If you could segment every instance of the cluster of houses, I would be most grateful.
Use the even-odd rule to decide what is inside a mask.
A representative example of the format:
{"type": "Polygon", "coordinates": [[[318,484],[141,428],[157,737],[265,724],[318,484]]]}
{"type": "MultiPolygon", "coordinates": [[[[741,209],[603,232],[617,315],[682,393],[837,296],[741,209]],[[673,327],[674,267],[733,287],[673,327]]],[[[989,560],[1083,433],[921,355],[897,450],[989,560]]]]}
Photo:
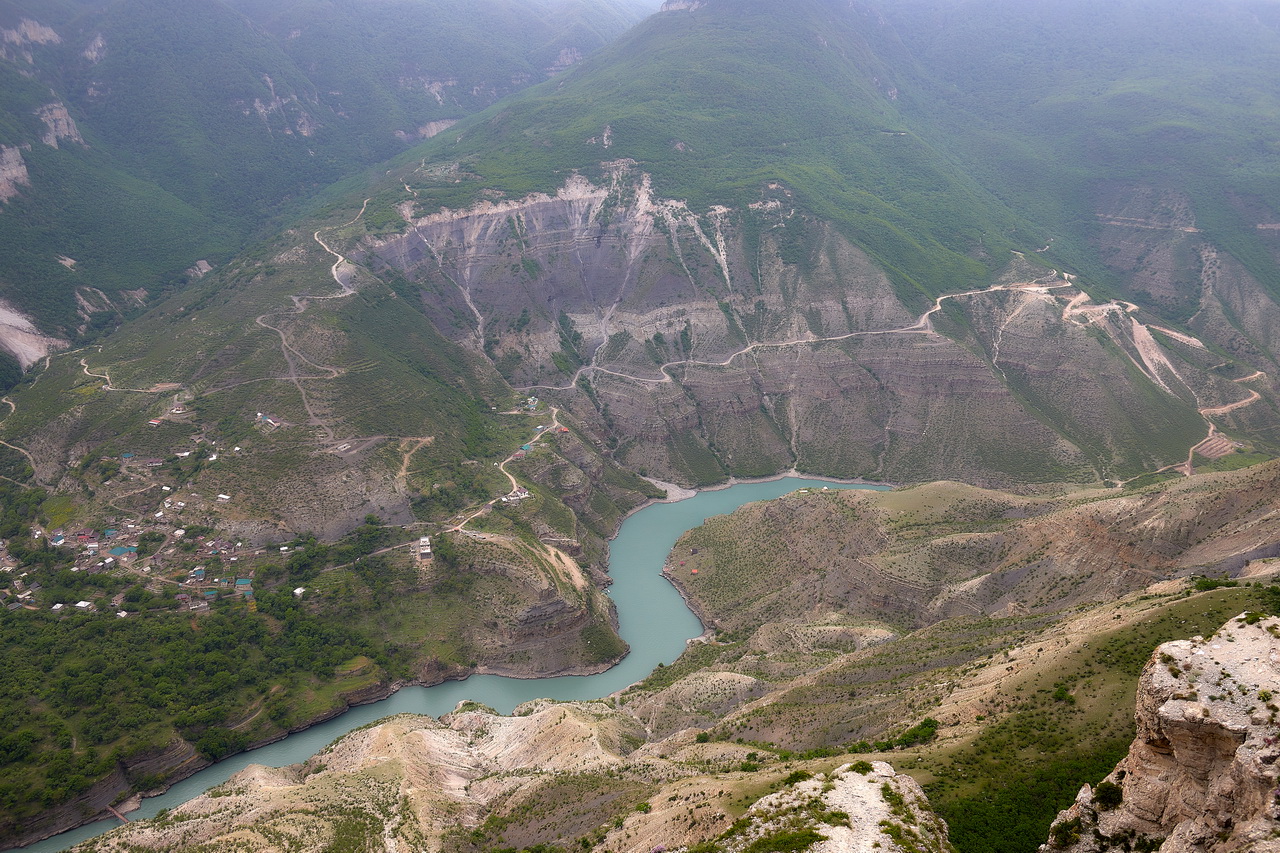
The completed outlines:
{"type": "Polygon", "coordinates": [[[50,543],[54,547],[75,549],[76,555],[71,571],[95,574],[133,563],[136,558],[140,537],[146,529],[130,522],[119,528],[107,528],[100,534],[91,529],[82,529],[70,532],[59,529],[43,534],[39,529],[33,530],[33,536],[47,535],[50,543]]]}
{"type": "MultiPolygon", "coordinates": [[[[166,567],[188,561],[215,557],[232,565],[228,572],[232,572],[242,556],[263,555],[265,550],[245,549],[242,543],[215,536],[188,536],[188,531],[167,519],[167,513],[181,511],[187,504],[174,497],[166,497],[155,512],[145,519],[126,519],[99,532],[90,528],[46,531],[36,526],[30,531],[34,539],[46,538],[53,547],[73,550],[74,558],[69,571],[89,573],[135,574],[156,592],[175,584],[181,591],[175,597],[183,609],[200,610],[224,593],[237,594],[254,608],[254,594],[250,581],[230,573],[225,577],[207,578],[203,565],[190,570],[184,580],[160,578],[166,567]],[[138,556],[140,544],[149,533],[154,543],[156,534],[163,536],[158,552],[142,558],[138,556]]],[[[26,572],[16,575],[18,562],[0,546],[0,603],[8,609],[40,609],[38,602],[41,585],[26,572]],[[6,573],[9,577],[7,590],[3,586],[6,573]]],[[[52,602],[50,609],[55,613],[95,611],[102,602],[81,601],[77,602],[52,602]]],[[[109,602],[118,607],[121,601],[109,602]]]]}
{"type": "MultiPolygon", "coordinates": [[[[36,610],[40,608],[36,603],[38,594],[43,588],[40,582],[31,578],[30,572],[23,572],[17,576],[9,579],[7,588],[0,588],[0,603],[9,611],[21,609],[36,610]]],[[[71,604],[60,602],[54,603],[51,608],[54,613],[71,612],[94,612],[96,608],[93,602],[88,600],[81,600],[71,604]]],[[[5,570],[12,573],[12,569],[5,570]]]]}

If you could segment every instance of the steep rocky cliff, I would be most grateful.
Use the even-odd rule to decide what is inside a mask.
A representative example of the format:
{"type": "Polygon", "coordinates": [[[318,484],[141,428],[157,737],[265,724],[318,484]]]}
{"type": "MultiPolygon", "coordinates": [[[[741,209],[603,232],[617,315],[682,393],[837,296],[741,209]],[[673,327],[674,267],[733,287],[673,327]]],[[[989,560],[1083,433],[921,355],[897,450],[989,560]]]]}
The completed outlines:
{"type": "Polygon", "coordinates": [[[0,203],[18,195],[20,186],[26,186],[30,184],[30,176],[20,149],[16,147],[0,146],[0,203]]]}
{"type": "MultiPolygon", "coordinates": [[[[1130,303],[1092,299],[1076,279],[1039,266],[1015,253],[992,285],[922,303],[832,224],[806,216],[787,189],[771,184],[760,201],[741,209],[714,207],[703,213],[655,193],[649,176],[626,160],[606,163],[602,180],[573,176],[555,193],[486,200],[462,210],[420,211],[419,189],[441,179],[429,166],[406,174],[402,234],[368,236],[353,244],[352,256],[378,275],[403,275],[421,286],[424,311],[444,336],[490,360],[513,386],[556,399],[617,444],[620,462],[677,482],[698,484],[795,468],[825,474],[903,480],[955,477],[992,484],[1024,481],[1131,477],[1143,469],[1189,464],[1190,448],[1221,429],[1254,430],[1274,404],[1270,356],[1241,349],[1238,359],[1222,363],[1216,352],[1234,330],[1205,327],[1204,340],[1170,329],[1130,303]]],[[[1256,304],[1253,323],[1264,322],[1276,306],[1256,282],[1239,275],[1231,281],[1256,304]]]]}
{"type": "Polygon", "coordinates": [[[1138,732],[1128,755],[1096,789],[1085,785],[1073,806],[1061,813],[1052,828],[1050,843],[1040,849],[1082,853],[1140,850],[1168,853],[1215,853],[1280,850],[1280,775],[1275,694],[1280,692],[1280,619],[1245,613],[1230,621],[1214,636],[1167,643],[1156,649],[1141,678],[1136,713],[1138,732]]]}

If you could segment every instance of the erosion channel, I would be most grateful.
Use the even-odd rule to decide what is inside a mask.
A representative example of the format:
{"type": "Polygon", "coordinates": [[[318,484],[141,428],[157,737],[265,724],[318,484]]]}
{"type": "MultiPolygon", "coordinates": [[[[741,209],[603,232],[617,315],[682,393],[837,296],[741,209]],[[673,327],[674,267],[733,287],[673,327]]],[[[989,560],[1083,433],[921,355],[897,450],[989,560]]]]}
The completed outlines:
{"type": "MultiPolygon", "coordinates": [[[[384,700],[352,709],[340,716],[270,745],[226,759],[174,785],[163,795],[146,799],[130,819],[144,819],[180,804],[227,779],[250,764],[281,766],[302,762],[345,733],[392,714],[407,713],[443,715],[469,699],[508,714],[521,703],[538,698],[565,700],[594,699],[614,693],[646,677],[659,663],[671,663],[680,655],[689,639],[701,634],[702,626],[660,571],[679,536],[714,515],[727,514],[747,503],[776,498],[799,489],[884,489],[888,487],[790,477],[762,482],[739,483],[723,489],[704,491],[686,500],[651,505],[629,516],[612,542],[610,552],[611,596],[617,604],[620,634],[632,649],[619,665],[598,675],[525,680],[485,674],[429,687],[409,687],[384,700]]],[[[59,852],[116,826],[116,821],[101,821],[71,830],[22,849],[36,853],[59,852]]]]}

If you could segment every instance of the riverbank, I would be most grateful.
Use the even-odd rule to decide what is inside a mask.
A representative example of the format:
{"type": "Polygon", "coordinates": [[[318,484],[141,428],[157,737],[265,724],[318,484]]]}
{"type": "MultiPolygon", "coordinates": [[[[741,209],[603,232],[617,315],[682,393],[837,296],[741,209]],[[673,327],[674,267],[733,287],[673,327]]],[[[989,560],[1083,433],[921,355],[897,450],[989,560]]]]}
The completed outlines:
{"type": "Polygon", "coordinates": [[[671,565],[667,563],[660,572],[678,593],[688,609],[698,619],[704,630],[702,634],[689,640],[689,644],[697,641],[708,642],[713,639],[719,627],[714,619],[710,619],[702,608],[700,603],[689,595],[686,589],[677,579],[671,565]]]}
{"type": "Polygon", "coordinates": [[[883,487],[892,489],[901,487],[901,484],[866,480],[862,478],[844,479],[823,475],[806,473],[793,468],[776,474],[757,478],[746,478],[730,477],[724,482],[692,489],[648,477],[642,478],[654,485],[667,491],[667,497],[662,499],[650,499],[633,510],[628,515],[653,504],[672,503],[690,499],[703,492],[721,491],[735,486],[774,482],[785,479],[800,479],[818,481],[847,486],[883,487]]]}
{"type": "Polygon", "coordinates": [[[703,487],[697,491],[719,491],[739,485],[745,485],[774,482],[785,479],[798,479],[823,482],[845,486],[862,487],[881,487],[889,489],[899,488],[900,484],[866,480],[861,478],[844,479],[823,475],[805,473],[793,468],[787,471],[765,477],[755,478],[743,478],[731,477],[724,483],[703,487]]]}
{"type": "MultiPolygon", "coordinates": [[[[782,474],[756,481],[721,484],[681,500],[651,501],[628,514],[610,541],[609,566],[616,585],[611,590],[623,639],[631,645],[631,652],[614,666],[603,665],[598,675],[516,679],[478,673],[472,670],[438,671],[416,683],[435,685],[428,688],[413,687],[414,681],[375,685],[349,697],[364,705],[325,713],[326,720],[294,731],[290,736],[222,761],[180,782],[173,780],[166,795],[145,800],[137,816],[145,818],[184,802],[253,763],[278,767],[301,762],[351,730],[397,713],[441,715],[450,711],[461,701],[475,701],[506,713],[523,702],[543,697],[563,701],[600,699],[645,679],[659,663],[673,663],[684,651],[690,638],[708,634],[701,616],[690,609],[679,588],[660,572],[679,536],[712,516],[727,513],[746,503],[775,498],[800,488],[818,488],[825,484],[847,488],[886,488],[882,485],[811,478],[791,478],[782,474]]],[[[113,827],[113,822],[93,825],[38,845],[31,853],[55,853],[113,827]]]]}

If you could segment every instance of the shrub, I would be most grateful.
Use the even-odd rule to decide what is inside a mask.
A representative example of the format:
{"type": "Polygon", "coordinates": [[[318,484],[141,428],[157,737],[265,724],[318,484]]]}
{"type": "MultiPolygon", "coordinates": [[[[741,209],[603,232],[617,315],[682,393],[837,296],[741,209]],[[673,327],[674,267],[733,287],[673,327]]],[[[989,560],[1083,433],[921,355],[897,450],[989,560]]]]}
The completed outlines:
{"type": "Polygon", "coordinates": [[[1101,781],[1095,789],[1093,797],[1093,802],[1100,810],[1107,811],[1113,810],[1120,805],[1123,799],[1123,792],[1120,786],[1108,781],[1101,781]]]}
{"type": "Polygon", "coordinates": [[[1209,591],[1220,588],[1239,586],[1239,582],[1225,578],[1210,578],[1201,576],[1194,578],[1194,588],[1198,591],[1209,591]]]}
{"type": "Polygon", "coordinates": [[[822,835],[812,829],[807,828],[802,830],[783,832],[762,837],[746,847],[744,853],[798,853],[825,839],[822,835]]]}
{"type": "Polygon", "coordinates": [[[1083,822],[1077,817],[1070,820],[1052,825],[1050,834],[1053,845],[1059,847],[1067,847],[1079,841],[1083,822]]]}

